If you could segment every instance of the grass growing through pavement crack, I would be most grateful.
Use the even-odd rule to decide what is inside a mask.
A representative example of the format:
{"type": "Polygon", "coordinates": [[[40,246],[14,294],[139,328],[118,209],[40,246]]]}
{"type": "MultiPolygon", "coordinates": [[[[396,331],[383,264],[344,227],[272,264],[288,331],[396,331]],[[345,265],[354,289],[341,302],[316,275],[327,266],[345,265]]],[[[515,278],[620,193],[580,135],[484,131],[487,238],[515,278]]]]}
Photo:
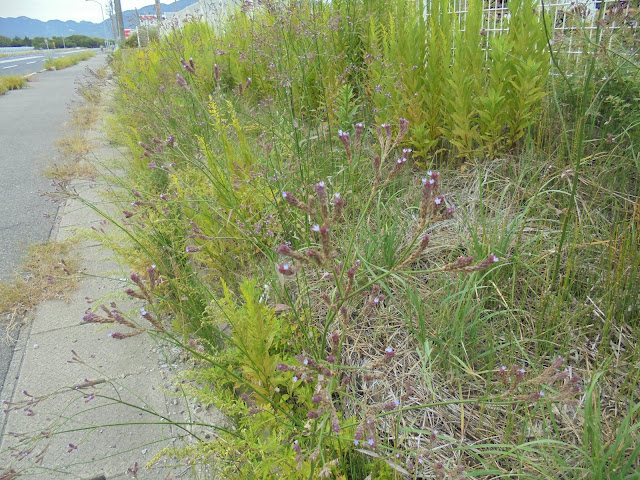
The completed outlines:
{"type": "Polygon", "coordinates": [[[0,282],[0,323],[8,326],[7,331],[9,335],[18,326],[27,312],[40,302],[53,299],[68,299],[71,292],[75,290],[79,278],[73,273],[79,270],[79,258],[70,250],[74,242],[70,240],[62,242],[53,242],[39,243],[31,246],[24,261],[11,280],[0,282]]]}
{"type": "Polygon", "coordinates": [[[63,156],[72,159],[77,159],[89,153],[93,146],[84,133],[72,133],[65,136],[56,142],[56,145],[63,156]]]}

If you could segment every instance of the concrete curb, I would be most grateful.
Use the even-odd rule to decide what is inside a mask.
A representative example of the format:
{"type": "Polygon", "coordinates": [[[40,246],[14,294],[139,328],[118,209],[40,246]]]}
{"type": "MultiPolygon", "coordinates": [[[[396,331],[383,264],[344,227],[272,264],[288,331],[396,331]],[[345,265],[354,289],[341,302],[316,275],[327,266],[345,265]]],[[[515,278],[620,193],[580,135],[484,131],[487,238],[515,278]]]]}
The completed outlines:
{"type": "MultiPolygon", "coordinates": [[[[0,396],[0,404],[10,401],[15,397],[19,378],[24,356],[24,352],[29,338],[32,324],[29,322],[20,329],[18,338],[14,347],[14,351],[0,396]]],[[[5,438],[4,433],[7,425],[8,415],[5,415],[0,424],[0,454],[3,450],[4,440],[5,438]]]]}

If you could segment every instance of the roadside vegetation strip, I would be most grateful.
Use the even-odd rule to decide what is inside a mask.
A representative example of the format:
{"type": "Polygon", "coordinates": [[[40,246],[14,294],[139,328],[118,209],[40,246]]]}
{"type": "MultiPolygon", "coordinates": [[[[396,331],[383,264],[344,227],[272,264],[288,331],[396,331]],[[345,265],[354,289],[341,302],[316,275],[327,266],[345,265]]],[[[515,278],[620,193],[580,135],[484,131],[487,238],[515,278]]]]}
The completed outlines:
{"type": "Polygon", "coordinates": [[[20,89],[26,87],[28,83],[25,77],[18,75],[0,75],[0,94],[3,94],[10,90],[15,90],[20,89]]]}
{"type": "Polygon", "coordinates": [[[95,56],[96,52],[84,52],[82,53],[54,58],[49,58],[44,62],[44,66],[46,70],[58,70],[69,67],[75,65],[80,62],[88,59],[95,56]]]}
{"type": "MultiPolygon", "coordinates": [[[[231,9],[217,29],[204,23],[188,23],[143,50],[117,51],[113,63],[117,92],[108,134],[131,152],[121,165],[127,176],[109,180],[122,216],[105,214],[117,230],[89,232],[131,265],[130,286],[122,293],[147,302],[141,314],[147,330],[181,346],[197,359],[197,367],[179,387],[202,403],[218,406],[236,425],[233,431],[219,431],[219,439],[169,451],[189,462],[216,462],[228,477],[449,478],[606,478],[609,471],[628,479],[640,468],[638,429],[640,306],[640,228],[637,150],[640,121],[638,59],[625,48],[630,30],[613,30],[606,55],[597,42],[582,45],[586,55],[575,60],[576,36],[554,38],[552,65],[545,31],[550,18],[534,15],[534,1],[510,0],[502,36],[487,36],[482,27],[482,2],[470,2],[464,28],[443,0],[433,0],[427,22],[421,4],[402,0],[395,2],[301,2],[293,9],[274,5],[231,9]]],[[[84,321],[114,324],[113,339],[122,341],[143,331],[96,309],[84,321]]],[[[603,18],[594,19],[594,28],[606,28],[603,18]]]]}

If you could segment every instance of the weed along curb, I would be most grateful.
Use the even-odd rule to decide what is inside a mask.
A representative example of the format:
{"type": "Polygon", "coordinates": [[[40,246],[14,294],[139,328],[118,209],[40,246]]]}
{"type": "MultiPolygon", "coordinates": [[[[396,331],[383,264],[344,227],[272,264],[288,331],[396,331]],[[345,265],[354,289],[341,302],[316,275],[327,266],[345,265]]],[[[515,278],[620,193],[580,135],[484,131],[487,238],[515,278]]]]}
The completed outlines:
{"type": "Polygon", "coordinates": [[[24,88],[27,87],[28,77],[24,77],[17,75],[6,76],[2,75],[4,76],[0,76],[0,95],[8,91],[13,90],[24,88]]]}
{"type": "Polygon", "coordinates": [[[46,60],[43,67],[47,70],[58,70],[72,66],[97,54],[91,51],[85,52],[59,58],[51,58],[46,60]]]}
{"type": "MultiPolygon", "coordinates": [[[[81,321],[92,302],[110,303],[128,275],[113,259],[109,251],[101,249],[94,241],[85,239],[76,244],[75,251],[81,259],[78,288],[71,294],[71,301],[55,300],[45,301],[36,307],[32,320],[21,334],[3,393],[2,436],[0,440],[0,476],[14,471],[26,478],[120,478],[135,470],[138,478],[159,479],[171,474],[184,475],[185,467],[171,468],[167,466],[168,458],[163,458],[147,471],[144,467],[162,448],[172,445],[184,433],[171,424],[171,419],[183,419],[189,408],[167,397],[178,356],[178,352],[161,346],[150,336],[140,336],[128,342],[113,341],[105,328],[81,321]]],[[[78,194],[67,200],[61,210],[50,240],[60,242],[72,238],[81,230],[107,228],[103,220],[86,204],[100,205],[104,203],[102,185],[90,180],[74,180],[71,188],[78,194]]],[[[119,152],[110,146],[102,134],[93,131],[95,147],[89,155],[98,166],[107,163],[119,152]]],[[[140,310],[139,304],[117,300],[121,311],[140,310]]]]}

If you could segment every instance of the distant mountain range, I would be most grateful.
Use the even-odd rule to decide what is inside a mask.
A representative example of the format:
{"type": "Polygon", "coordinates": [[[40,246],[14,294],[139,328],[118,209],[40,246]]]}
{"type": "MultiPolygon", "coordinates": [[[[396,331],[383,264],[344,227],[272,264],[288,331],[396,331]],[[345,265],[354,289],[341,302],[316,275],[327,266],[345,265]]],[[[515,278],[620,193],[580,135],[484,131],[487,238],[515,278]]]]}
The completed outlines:
{"type": "MultiPolygon", "coordinates": [[[[110,19],[106,17],[104,29],[101,23],[52,20],[46,22],[22,16],[16,18],[12,17],[6,18],[0,17],[0,35],[12,38],[16,36],[22,38],[26,36],[30,38],[39,37],[50,38],[54,36],[68,36],[72,34],[103,38],[106,27],[107,37],[112,39],[112,28],[110,19]]],[[[169,4],[160,3],[163,14],[169,14],[183,9],[197,2],[199,0],[178,0],[169,4]]],[[[136,28],[136,10],[128,10],[123,12],[125,28],[136,28]]],[[[155,5],[151,4],[137,10],[138,15],[155,15],[155,5]]]]}

